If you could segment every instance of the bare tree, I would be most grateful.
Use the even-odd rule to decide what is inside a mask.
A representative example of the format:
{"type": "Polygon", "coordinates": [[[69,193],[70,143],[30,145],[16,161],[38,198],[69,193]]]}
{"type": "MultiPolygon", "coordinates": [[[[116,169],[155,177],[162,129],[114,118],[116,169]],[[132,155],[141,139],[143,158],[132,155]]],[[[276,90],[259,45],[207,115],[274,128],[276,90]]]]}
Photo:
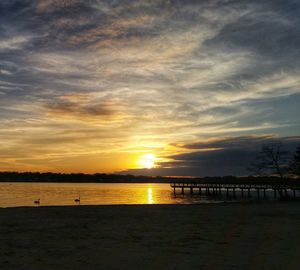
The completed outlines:
{"type": "Polygon", "coordinates": [[[299,179],[300,175],[300,147],[297,147],[296,151],[291,162],[290,167],[289,173],[294,176],[298,177],[299,179]]]}
{"type": "Polygon", "coordinates": [[[269,176],[273,175],[278,176],[284,181],[284,177],[288,170],[288,152],[283,150],[281,142],[274,142],[267,145],[263,145],[255,160],[251,165],[250,169],[254,174],[262,176],[263,175],[269,175],[269,176]]]}

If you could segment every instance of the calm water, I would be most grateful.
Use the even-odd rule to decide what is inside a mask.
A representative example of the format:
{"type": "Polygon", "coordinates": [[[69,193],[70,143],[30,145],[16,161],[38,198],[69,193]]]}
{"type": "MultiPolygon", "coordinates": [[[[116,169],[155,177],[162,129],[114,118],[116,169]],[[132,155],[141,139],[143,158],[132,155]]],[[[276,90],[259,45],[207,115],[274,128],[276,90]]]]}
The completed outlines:
{"type": "Polygon", "coordinates": [[[197,196],[193,197],[189,196],[174,195],[172,190],[169,184],[113,184],[109,183],[105,184],[85,183],[80,184],[78,183],[0,183],[0,207],[33,206],[35,200],[40,199],[40,206],[61,205],[74,205],[78,204],[73,200],[80,196],[80,205],[101,205],[124,204],[187,204],[203,202],[209,202],[206,198],[197,196]]]}

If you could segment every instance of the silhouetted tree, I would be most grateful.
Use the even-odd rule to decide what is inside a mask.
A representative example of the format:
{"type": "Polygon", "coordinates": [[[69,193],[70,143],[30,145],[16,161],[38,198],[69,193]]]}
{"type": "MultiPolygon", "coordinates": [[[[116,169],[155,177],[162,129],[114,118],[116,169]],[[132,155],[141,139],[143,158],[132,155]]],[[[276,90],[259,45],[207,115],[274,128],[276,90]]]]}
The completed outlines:
{"type": "Polygon", "coordinates": [[[255,160],[251,165],[250,170],[255,174],[260,176],[273,175],[279,176],[284,181],[284,177],[288,170],[288,152],[283,150],[282,149],[282,142],[275,142],[267,145],[263,145],[255,160]]]}
{"type": "Polygon", "coordinates": [[[289,172],[293,175],[297,177],[300,177],[300,147],[297,147],[296,151],[294,155],[291,163],[289,172]]]}

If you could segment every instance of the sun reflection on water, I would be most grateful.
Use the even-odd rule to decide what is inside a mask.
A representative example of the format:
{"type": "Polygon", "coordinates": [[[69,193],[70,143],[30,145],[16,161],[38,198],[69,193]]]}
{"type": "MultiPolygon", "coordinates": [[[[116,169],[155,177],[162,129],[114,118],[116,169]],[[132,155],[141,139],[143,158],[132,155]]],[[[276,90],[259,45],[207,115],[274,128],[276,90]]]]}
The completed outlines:
{"type": "Polygon", "coordinates": [[[154,202],[152,192],[152,188],[148,188],[148,204],[153,204],[154,202]]]}

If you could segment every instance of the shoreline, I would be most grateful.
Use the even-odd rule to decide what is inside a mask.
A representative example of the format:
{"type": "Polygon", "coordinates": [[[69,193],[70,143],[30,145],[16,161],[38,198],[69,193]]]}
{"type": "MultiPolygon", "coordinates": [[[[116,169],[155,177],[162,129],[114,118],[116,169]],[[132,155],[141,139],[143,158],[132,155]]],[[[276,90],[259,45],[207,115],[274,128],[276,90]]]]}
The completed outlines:
{"type": "Polygon", "coordinates": [[[148,207],[153,207],[158,206],[156,207],[165,206],[189,206],[187,205],[194,206],[220,205],[224,205],[229,204],[227,205],[236,204],[244,205],[250,204],[248,205],[255,204],[274,204],[297,203],[295,204],[300,203],[300,200],[281,201],[279,200],[251,200],[247,201],[247,200],[242,201],[237,200],[219,201],[215,201],[211,200],[213,201],[205,201],[198,203],[185,203],[153,204],[147,204],[149,203],[141,204],[96,204],[62,205],[43,205],[21,206],[17,206],[1,207],[0,205],[0,209],[10,209],[45,208],[71,208],[75,207],[79,208],[90,207],[119,207],[126,206],[124,207],[130,206],[135,207],[141,206],[148,207]]]}
{"type": "Polygon", "coordinates": [[[157,203],[150,204],[146,203],[142,204],[90,204],[56,205],[42,205],[20,206],[16,206],[0,207],[0,209],[16,209],[39,208],[71,208],[75,207],[79,208],[83,207],[109,207],[136,206],[153,207],[158,206],[156,207],[165,206],[185,206],[189,205],[193,206],[222,205],[237,205],[235,204],[244,205],[250,205],[255,204],[262,205],[267,204],[265,205],[272,204],[284,204],[289,203],[296,204],[300,204],[300,199],[282,200],[265,200],[261,199],[261,200],[256,199],[248,200],[237,200],[239,199],[231,200],[219,200],[221,201],[211,199],[211,201],[205,201],[189,203],[157,203]]]}

